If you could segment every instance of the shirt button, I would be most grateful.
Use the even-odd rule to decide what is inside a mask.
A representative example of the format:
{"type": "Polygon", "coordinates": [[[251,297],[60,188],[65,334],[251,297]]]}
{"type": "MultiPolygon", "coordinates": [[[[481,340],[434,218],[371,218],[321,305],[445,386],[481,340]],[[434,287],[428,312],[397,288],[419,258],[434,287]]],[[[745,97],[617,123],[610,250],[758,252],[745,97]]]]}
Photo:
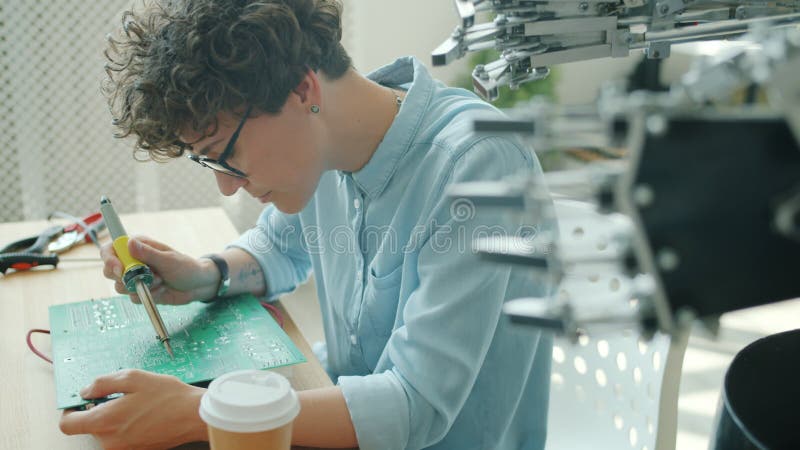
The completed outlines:
{"type": "Polygon", "coordinates": [[[355,334],[351,334],[350,336],[350,340],[353,345],[356,345],[357,343],[357,338],[355,334]]]}
{"type": "Polygon", "coordinates": [[[359,198],[355,198],[353,204],[354,202],[354,205],[355,209],[359,209],[361,205],[361,202],[359,198]]]}

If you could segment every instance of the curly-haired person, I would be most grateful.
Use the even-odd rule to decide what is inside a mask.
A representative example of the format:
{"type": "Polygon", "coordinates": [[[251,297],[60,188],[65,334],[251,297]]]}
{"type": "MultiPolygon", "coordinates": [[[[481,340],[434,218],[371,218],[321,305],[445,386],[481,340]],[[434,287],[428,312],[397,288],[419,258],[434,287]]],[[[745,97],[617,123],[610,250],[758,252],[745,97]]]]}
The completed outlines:
{"type": "MultiPolygon", "coordinates": [[[[137,150],[159,160],[183,155],[212,170],[222,194],[231,195],[241,188],[267,205],[254,227],[216,255],[228,266],[230,284],[225,293],[219,264],[208,258],[194,259],[150,238],[131,239],[130,254],[148,264],[158,276],[151,292],[158,303],[179,304],[244,293],[275,299],[315,275],[326,341],[315,348],[336,386],[298,392],[302,410],[293,425],[293,445],[377,449],[540,449],[544,446],[552,344],[548,334],[514,326],[500,313],[505,299],[546,294],[549,288],[522,269],[480,262],[469,245],[477,237],[522,231],[532,238],[552,227],[552,222],[524,225],[511,216],[476,211],[469,202],[447,198],[450,183],[498,180],[521,171],[541,173],[536,157],[514,138],[474,134],[472,124],[476,117],[501,117],[501,113],[471,93],[436,82],[419,61],[405,56],[365,76],[357,73],[341,44],[341,5],[329,0],[165,0],[125,14],[121,31],[109,39],[106,92],[119,136],[135,136],[137,150]]],[[[208,438],[198,410],[204,389],[179,382],[176,378],[140,371],[124,371],[99,378],[80,393],[90,399],[122,391],[125,396],[84,411],[65,411],[59,426],[67,434],[93,434],[108,448],[163,448],[208,438]]],[[[109,245],[103,248],[104,275],[117,281],[117,291],[127,293],[119,280],[121,265],[109,245]]]]}

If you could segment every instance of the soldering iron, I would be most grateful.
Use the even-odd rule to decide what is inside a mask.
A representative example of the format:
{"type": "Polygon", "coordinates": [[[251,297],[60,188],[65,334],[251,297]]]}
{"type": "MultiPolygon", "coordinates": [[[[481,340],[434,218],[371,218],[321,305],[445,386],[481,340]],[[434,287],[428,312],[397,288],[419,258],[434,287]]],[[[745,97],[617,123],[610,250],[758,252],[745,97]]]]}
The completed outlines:
{"type": "Polygon", "coordinates": [[[169,343],[170,337],[153,299],[149,288],[153,282],[153,273],[147,265],[131,256],[128,247],[129,239],[111,202],[107,197],[102,196],[100,209],[113,242],[113,247],[123,266],[122,281],[128,292],[135,292],[141,300],[157,334],[157,338],[163,343],[170,356],[174,358],[173,352],[169,343]]]}

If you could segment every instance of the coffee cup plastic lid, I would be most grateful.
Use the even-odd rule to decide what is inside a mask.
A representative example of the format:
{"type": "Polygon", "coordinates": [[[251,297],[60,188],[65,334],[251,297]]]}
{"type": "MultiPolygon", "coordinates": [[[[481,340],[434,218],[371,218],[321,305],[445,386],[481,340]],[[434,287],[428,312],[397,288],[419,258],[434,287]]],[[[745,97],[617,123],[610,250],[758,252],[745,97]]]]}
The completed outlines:
{"type": "Polygon", "coordinates": [[[294,420],[300,409],[299,401],[295,392],[285,378],[277,373],[255,370],[243,370],[222,375],[210,383],[207,391],[201,399],[200,416],[209,425],[222,430],[237,432],[258,432],[278,428],[294,420]]]}

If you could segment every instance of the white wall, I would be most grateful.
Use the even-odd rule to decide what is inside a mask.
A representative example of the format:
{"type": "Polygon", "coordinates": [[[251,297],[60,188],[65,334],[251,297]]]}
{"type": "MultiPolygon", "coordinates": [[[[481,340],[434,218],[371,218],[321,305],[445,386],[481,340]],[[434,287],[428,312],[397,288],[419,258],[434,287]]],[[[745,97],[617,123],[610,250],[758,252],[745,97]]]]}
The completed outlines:
{"type": "Polygon", "coordinates": [[[437,47],[450,35],[459,22],[452,0],[343,0],[344,8],[344,33],[343,44],[350,54],[357,69],[363,73],[369,72],[401,56],[410,55],[415,56],[428,66],[435,77],[450,83],[459,72],[470,71],[462,61],[443,67],[431,68],[431,51],[437,47]]]}
{"type": "MultiPolygon", "coordinates": [[[[604,83],[624,78],[632,71],[637,63],[644,57],[641,51],[636,50],[631,52],[629,56],[624,58],[608,58],[577,62],[560,65],[556,68],[558,79],[556,86],[556,93],[558,101],[563,104],[580,104],[589,103],[597,97],[598,90],[604,83]]],[[[687,71],[694,56],[672,50],[672,55],[663,62],[661,70],[661,79],[663,83],[670,84],[678,81],[681,75],[687,71]]]]}

